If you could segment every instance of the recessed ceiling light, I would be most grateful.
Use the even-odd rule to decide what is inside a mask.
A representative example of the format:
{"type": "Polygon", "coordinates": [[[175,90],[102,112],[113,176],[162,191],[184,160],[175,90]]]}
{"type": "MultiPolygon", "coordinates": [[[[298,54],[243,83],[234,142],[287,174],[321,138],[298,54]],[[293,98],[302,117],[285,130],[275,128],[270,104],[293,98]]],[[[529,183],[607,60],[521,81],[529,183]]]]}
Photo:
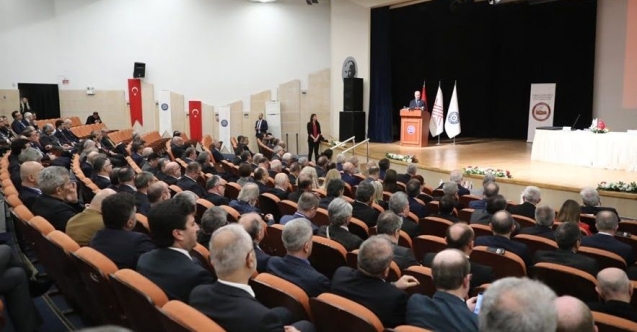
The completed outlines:
{"type": "Polygon", "coordinates": [[[250,2],[261,3],[269,3],[279,1],[277,0],[249,0],[250,2]]]}

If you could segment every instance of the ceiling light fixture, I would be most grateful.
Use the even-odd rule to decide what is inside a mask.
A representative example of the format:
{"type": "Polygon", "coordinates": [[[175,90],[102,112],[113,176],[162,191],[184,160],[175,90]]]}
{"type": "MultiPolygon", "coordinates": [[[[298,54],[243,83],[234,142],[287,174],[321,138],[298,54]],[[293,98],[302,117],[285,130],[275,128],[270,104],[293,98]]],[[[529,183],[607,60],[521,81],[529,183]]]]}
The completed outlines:
{"type": "Polygon", "coordinates": [[[270,3],[278,1],[279,0],[249,0],[250,2],[261,3],[270,3]]]}

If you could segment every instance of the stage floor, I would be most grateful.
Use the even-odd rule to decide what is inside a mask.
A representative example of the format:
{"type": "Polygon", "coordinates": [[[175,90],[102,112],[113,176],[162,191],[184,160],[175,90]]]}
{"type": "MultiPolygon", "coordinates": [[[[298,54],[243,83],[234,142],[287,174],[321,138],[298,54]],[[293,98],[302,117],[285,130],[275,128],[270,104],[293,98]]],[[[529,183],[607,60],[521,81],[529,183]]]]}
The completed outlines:
{"type": "MultiPolygon", "coordinates": [[[[637,172],[618,171],[574,166],[535,161],[531,161],[531,154],[532,144],[519,140],[460,138],[456,140],[455,146],[451,141],[442,140],[439,146],[435,145],[436,141],[432,139],[428,147],[421,148],[401,147],[399,142],[389,143],[370,143],[370,158],[378,160],[384,158],[386,153],[408,154],[416,157],[420,168],[436,172],[449,172],[454,169],[461,169],[468,166],[488,167],[507,170],[511,172],[512,178],[501,181],[522,185],[535,185],[540,187],[575,192],[579,192],[584,186],[596,187],[600,181],[615,182],[619,181],[628,182],[637,181],[637,172]]],[[[356,156],[366,156],[366,148],[364,144],[356,149],[356,156]]],[[[480,185],[479,181],[473,180],[474,185],[480,185]]],[[[626,198],[626,194],[616,194],[626,198]]],[[[615,192],[606,195],[616,196],[615,192]]],[[[392,163],[401,163],[392,160],[392,163]]]]}

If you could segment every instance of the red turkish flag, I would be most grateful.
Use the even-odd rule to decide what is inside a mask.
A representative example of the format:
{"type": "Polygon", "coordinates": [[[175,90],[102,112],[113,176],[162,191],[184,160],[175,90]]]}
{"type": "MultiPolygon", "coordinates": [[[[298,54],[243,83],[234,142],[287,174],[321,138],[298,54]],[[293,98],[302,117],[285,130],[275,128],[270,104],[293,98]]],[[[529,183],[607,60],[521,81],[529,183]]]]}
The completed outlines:
{"type": "Polygon", "coordinates": [[[189,101],[189,110],[190,132],[190,140],[200,141],[202,138],[202,110],[201,112],[202,105],[201,101],[189,101]]]}
{"type": "Polygon", "coordinates": [[[139,124],[143,126],[142,100],[141,82],[140,79],[128,79],[128,85],[129,99],[131,122],[131,126],[135,125],[135,121],[139,121],[139,124]]]}

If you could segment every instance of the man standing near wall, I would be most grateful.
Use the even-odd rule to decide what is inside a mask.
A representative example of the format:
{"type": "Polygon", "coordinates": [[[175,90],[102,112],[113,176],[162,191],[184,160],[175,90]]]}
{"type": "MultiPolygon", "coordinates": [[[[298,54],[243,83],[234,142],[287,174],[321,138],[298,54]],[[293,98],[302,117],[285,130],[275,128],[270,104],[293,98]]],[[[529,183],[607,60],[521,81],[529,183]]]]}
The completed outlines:
{"type": "Polygon", "coordinates": [[[266,132],[267,132],[268,128],[268,124],[266,120],[263,120],[263,115],[261,112],[258,116],[258,119],[255,124],[256,137],[261,140],[266,132]]]}

